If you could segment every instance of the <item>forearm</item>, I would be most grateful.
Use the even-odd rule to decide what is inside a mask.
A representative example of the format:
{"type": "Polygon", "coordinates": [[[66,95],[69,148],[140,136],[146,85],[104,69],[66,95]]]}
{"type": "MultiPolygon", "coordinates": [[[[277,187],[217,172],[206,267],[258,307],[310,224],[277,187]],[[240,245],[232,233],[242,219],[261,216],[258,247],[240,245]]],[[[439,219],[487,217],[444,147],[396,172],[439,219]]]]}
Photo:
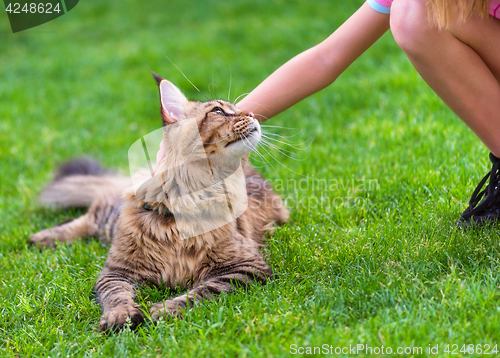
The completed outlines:
{"type": "Polygon", "coordinates": [[[283,111],[304,98],[324,88],[330,84],[358,57],[389,29],[389,16],[372,10],[366,3],[328,38],[316,46],[300,54],[289,61],[277,70],[241,101],[237,105],[241,110],[251,111],[257,115],[260,121],[267,119],[283,111]]]}

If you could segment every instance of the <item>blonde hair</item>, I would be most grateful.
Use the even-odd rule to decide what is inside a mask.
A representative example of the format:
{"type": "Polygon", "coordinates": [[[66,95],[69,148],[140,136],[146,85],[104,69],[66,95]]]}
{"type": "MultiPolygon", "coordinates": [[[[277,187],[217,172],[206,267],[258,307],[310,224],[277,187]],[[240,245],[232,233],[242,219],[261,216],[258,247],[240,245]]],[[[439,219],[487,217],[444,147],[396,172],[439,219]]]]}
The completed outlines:
{"type": "Polygon", "coordinates": [[[429,20],[440,28],[445,29],[456,23],[462,23],[469,19],[472,15],[478,15],[485,19],[489,13],[490,0],[427,0],[427,5],[429,20]]]}

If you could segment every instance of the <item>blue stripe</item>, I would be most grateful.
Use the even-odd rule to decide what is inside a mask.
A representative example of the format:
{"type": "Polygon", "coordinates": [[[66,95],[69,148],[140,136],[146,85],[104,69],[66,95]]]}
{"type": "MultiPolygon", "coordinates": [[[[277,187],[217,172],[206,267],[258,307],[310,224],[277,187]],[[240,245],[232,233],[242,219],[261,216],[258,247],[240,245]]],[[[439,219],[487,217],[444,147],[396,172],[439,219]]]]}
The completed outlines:
{"type": "Polygon", "coordinates": [[[367,0],[367,2],[371,8],[378,12],[385,14],[390,14],[390,7],[388,7],[381,5],[374,0],[367,0]]]}

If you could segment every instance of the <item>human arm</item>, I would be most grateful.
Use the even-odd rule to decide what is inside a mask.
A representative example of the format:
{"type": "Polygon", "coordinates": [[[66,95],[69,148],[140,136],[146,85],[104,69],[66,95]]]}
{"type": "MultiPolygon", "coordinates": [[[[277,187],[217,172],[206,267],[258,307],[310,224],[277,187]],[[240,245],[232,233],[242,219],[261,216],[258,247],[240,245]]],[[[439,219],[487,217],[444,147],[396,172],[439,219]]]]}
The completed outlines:
{"type": "Polygon", "coordinates": [[[371,8],[368,3],[364,3],[352,16],[331,35],[322,42],[291,59],[272,74],[242,100],[236,106],[243,111],[253,112],[261,122],[285,110],[301,100],[333,83],[343,71],[385,33],[389,28],[389,15],[378,12],[371,8]]]}
{"type": "MultiPolygon", "coordinates": [[[[389,15],[378,12],[370,7],[368,3],[364,3],[352,16],[331,35],[321,43],[291,59],[272,74],[242,100],[236,104],[238,108],[247,112],[253,112],[260,123],[285,110],[306,97],[326,87],[336,80],[339,75],[356,59],[384,34],[389,28],[389,15]]],[[[161,144],[157,157],[156,171],[161,161],[165,156],[165,151],[161,144]]]]}

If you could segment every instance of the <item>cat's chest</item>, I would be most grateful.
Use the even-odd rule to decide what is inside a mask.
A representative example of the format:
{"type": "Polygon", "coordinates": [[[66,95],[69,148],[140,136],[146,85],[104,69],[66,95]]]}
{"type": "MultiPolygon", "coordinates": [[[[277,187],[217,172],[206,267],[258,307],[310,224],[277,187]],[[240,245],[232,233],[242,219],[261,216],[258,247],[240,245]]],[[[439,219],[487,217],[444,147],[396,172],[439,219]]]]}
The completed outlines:
{"type": "Polygon", "coordinates": [[[195,245],[176,245],[166,244],[155,255],[156,282],[153,282],[158,285],[165,285],[169,287],[180,287],[184,288],[191,287],[193,284],[198,283],[203,275],[209,261],[206,248],[198,247],[195,245]]]}

